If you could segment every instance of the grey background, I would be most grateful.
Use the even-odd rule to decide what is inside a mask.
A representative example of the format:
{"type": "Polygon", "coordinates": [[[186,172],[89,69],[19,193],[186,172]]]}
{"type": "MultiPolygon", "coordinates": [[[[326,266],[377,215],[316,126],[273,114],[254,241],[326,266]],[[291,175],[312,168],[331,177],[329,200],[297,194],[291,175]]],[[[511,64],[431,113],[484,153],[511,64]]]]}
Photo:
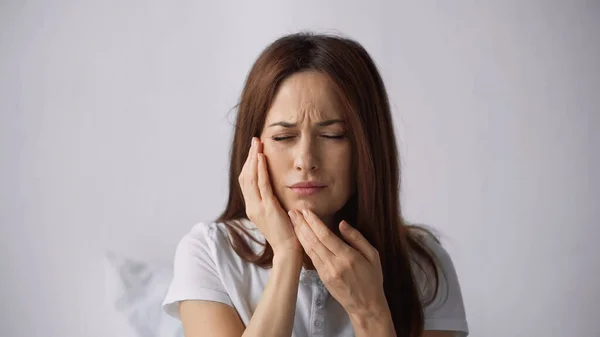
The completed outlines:
{"type": "Polygon", "coordinates": [[[196,222],[215,218],[226,201],[228,156],[236,101],[251,63],[266,44],[282,34],[304,29],[344,33],[362,42],[379,65],[390,94],[403,159],[403,205],[408,219],[438,227],[454,260],[461,281],[472,336],[596,336],[600,330],[598,218],[599,209],[600,41],[600,3],[596,1],[269,1],[20,1],[2,0],[0,12],[0,336],[111,336],[111,326],[104,296],[102,257],[108,249],[169,267],[177,240],[196,222]]]}

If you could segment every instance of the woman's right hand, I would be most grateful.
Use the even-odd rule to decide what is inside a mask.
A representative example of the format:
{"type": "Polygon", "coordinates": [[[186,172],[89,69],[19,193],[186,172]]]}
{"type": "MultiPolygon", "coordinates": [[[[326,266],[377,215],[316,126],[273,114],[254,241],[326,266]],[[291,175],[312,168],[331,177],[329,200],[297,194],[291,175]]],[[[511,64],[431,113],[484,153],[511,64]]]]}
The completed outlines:
{"type": "Polygon", "coordinates": [[[246,207],[246,213],[249,219],[256,225],[272,248],[275,254],[284,253],[298,254],[301,257],[303,253],[303,249],[296,236],[293,226],[289,217],[281,206],[277,198],[273,193],[268,172],[266,158],[262,152],[262,145],[257,137],[252,137],[252,144],[245,163],[238,178],[240,184],[246,207]]]}

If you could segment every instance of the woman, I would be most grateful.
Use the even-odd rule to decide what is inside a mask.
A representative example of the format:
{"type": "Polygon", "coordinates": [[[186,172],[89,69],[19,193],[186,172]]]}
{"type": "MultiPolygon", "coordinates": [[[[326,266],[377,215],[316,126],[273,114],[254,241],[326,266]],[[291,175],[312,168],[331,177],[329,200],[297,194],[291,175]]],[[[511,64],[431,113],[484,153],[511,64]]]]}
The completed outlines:
{"type": "Polygon", "coordinates": [[[461,292],[452,262],[433,234],[404,222],[399,205],[399,171],[396,142],[387,94],[375,64],[361,45],[349,39],[334,36],[303,33],[285,36],[275,41],[262,52],[249,73],[240,100],[231,157],[229,199],[225,210],[215,222],[198,224],[179,242],[174,261],[174,276],[164,302],[165,312],[181,319],[186,337],[219,336],[466,336],[468,332],[461,292]]]}

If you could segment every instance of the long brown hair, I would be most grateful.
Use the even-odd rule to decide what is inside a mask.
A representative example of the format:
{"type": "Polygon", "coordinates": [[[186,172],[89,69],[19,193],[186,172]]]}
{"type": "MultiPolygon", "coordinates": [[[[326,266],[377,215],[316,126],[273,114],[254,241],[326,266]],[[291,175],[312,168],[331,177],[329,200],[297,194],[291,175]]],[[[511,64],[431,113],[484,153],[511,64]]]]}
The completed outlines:
{"type": "Polygon", "coordinates": [[[317,71],[326,75],[333,84],[344,106],[352,146],[356,191],[336,216],[338,221],[343,219],[358,229],[379,252],[384,276],[384,289],[398,336],[421,336],[424,324],[423,303],[412,269],[411,261],[434,273],[435,291],[429,302],[436,296],[439,282],[437,260],[408,223],[403,219],[399,203],[400,175],[398,151],[388,99],[384,84],[375,64],[365,49],[353,39],[337,36],[302,32],[281,37],[272,43],[261,53],[248,74],[237,109],[237,116],[230,161],[229,196],[226,208],[216,221],[227,224],[234,249],[246,261],[267,268],[272,266],[273,252],[268,242],[260,254],[255,253],[241,236],[245,235],[254,239],[236,220],[247,219],[244,201],[238,178],[250,147],[251,138],[260,136],[267,113],[282,81],[294,73],[304,71],[317,71]]]}

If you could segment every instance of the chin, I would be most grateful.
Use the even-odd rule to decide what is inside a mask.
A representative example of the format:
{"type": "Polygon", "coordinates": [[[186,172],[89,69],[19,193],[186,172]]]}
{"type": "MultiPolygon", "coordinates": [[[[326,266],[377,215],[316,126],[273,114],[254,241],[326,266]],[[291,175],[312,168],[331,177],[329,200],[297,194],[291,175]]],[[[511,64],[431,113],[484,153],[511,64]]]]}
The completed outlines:
{"type": "Polygon", "coordinates": [[[300,210],[304,209],[308,209],[314,213],[320,218],[323,219],[335,214],[335,210],[331,210],[327,207],[323,207],[323,202],[319,202],[318,200],[296,200],[289,205],[291,205],[290,209],[300,210]]]}
{"type": "Polygon", "coordinates": [[[317,214],[321,213],[319,208],[318,205],[319,204],[317,201],[309,200],[294,200],[288,203],[290,209],[300,210],[304,209],[308,209],[312,211],[317,214]]]}

